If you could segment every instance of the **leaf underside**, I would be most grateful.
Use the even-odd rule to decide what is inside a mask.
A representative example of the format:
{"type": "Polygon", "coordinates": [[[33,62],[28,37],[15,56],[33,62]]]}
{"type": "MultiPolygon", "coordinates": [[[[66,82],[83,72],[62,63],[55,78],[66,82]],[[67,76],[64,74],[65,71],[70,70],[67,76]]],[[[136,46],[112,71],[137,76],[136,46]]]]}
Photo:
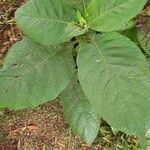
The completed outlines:
{"type": "Polygon", "coordinates": [[[88,144],[90,145],[93,141],[97,135],[99,130],[100,120],[100,119],[90,104],[86,97],[85,97],[80,85],[77,81],[78,80],[74,80],[63,92],[61,95],[61,103],[63,107],[65,116],[69,123],[69,124],[74,131],[88,144]]]}

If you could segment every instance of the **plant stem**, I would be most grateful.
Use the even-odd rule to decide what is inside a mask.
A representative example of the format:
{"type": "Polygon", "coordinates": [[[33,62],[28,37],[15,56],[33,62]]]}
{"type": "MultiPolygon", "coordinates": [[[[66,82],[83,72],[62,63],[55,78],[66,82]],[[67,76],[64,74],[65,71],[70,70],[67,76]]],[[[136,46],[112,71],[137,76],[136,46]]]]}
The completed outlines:
{"type": "Polygon", "coordinates": [[[82,0],[84,12],[86,17],[87,12],[86,11],[86,7],[85,2],[86,1],[82,0]]]}

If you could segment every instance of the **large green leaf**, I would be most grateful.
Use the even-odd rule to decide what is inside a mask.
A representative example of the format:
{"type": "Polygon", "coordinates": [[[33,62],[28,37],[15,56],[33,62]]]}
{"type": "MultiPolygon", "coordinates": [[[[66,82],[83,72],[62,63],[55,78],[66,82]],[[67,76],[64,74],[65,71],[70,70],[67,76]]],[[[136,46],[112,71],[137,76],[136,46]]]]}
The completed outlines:
{"type": "Polygon", "coordinates": [[[86,29],[83,29],[78,26],[77,23],[71,24],[73,26],[70,26],[70,22],[76,21],[76,14],[75,10],[64,3],[63,4],[63,0],[43,0],[41,3],[41,0],[31,0],[27,2],[27,3],[17,10],[16,14],[16,18],[17,22],[21,27],[25,33],[29,35],[31,38],[36,40],[36,41],[45,45],[57,44],[65,42],[72,38],[73,36],[77,36],[83,33],[86,29]],[[70,29],[74,28],[73,29],[73,30],[70,29]]]}
{"type": "Polygon", "coordinates": [[[86,97],[85,97],[80,85],[77,81],[78,80],[75,80],[64,90],[61,96],[61,103],[63,107],[66,119],[67,119],[72,129],[79,134],[81,138],[87,142],[85,143],[91,144],[97,135],[99,130],[100,120],[100,119],[94,110],[91,106],[89,102],[86,97]]]}
{"type": "Polygon", "coordinates": [[[70,53],[72,53],[67,49],[65,50],[58,48],[58,50],[53,47],[49,47],[38,45],[40,44],[35,43],[30,40],[25,38],[25,39],[18,43],[13,46],[10,50],[4,62],[2,69],[0,69],[0,108],[4,107],[8,107],[12,108],[19,109],[27,107],[32,107],[43,103],[49,100],[55,99],[63,89],[67,86],[74,71],[74,63],[70,53]]]}
{"type": "Polygon", "coordinates": [[[101,31],[106,32],[111,31],[115,31],[119,29],[121,25],[125,24],[138,14],[139,12],[143,7],[147,0],[92,0],[87,9],[88,14],[87,21],[88,19],[88,23],[91,27],[93,29],[97,31],[101,31]]]}
{"type": "Polygon", "coordinates": [[[129,134],[134,134],[143,137],[145,132],[147,128],[150,128],[148,124],[150,121],[150,81],[148,77],[143,73],[148,70],[148,66],[146,61],[143,55],[138,47],[126,37],[118,33],[112,32],[114,33],[106,33],[101,35],[97,35],[93,37],[89,43],[81,43],[77,61],[79,72],[79,79],[85,94],[93,106],[96,110],[109,124],[115,128],[119,129],[129,134]]]}

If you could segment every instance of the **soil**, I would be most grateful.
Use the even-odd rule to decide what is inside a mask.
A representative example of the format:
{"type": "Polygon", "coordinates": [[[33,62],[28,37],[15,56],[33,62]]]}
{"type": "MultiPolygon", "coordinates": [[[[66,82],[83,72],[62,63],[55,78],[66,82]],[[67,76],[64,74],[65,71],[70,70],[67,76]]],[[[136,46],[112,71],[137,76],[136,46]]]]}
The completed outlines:
{"type": "MultiPolygon", "coordinates": [[[[122,149],[126,150],[130,149],[133,150],[138,147],[138,143],[136,137],[130,137],[120,132],[111,129],[111,128],[106,122],[102,121],[100,131],[97,137],[94,142],[91,146],[86,145],[77,135],[75,135],[69,127],[64,118],[62,108],[59,103],[59,99],[57,99],[51,103],[49,102],[33,109],[25,109],[20,111],[16,111],[7,109],[0,110],[0,150],[117,150],[122,149]]],[[[14,13],[18,7],[19,7],[25,2],[22,0],[1,0],[0,3],[0,57],[2,60],[5,56],[8,50],[13,44],[22,39],[23,35],[21,30],[16,25],[14,17],[14,13]]]]}
{"type": "Polygon", "coordinates": [[[22,35],[21,31],[19,29],[16,25],[14,17],[14,13],[19,6],[23,4],[23,0],[20,0],[12,2],[12,0],[1,0],[0,3],[0,57],[2,57],[6,54],[8,49],[16,42],[21,39],[22,35]]]}

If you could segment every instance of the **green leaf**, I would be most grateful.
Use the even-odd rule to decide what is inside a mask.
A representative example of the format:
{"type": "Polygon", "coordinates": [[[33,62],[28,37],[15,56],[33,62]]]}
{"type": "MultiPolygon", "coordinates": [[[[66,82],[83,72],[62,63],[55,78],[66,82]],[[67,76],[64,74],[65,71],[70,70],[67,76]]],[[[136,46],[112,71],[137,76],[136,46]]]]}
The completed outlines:
{"type": "Polygon", "coordinates": [[[61,96],[61,103],[63,107],[66,119],[67,119],[72,129],[79,134],[82,139],[85,140],[86,143],[91,144],[97,135],[99,130],[100,123],[100,119],[94,110],[91,106],[89,102],[85,96],[81,88],[79,82],[78,84],[77,80],[74,80],[63,92],[61,96]]]}
{"type": "Polygon", "coordinates": [[[149,66],[150,69],[150,58],[149,54],[146,58],[147,62],[149,66]]]}
{"type": "Polygon", "coordinates": [[[108,0],[92,0],[87,9],[88,14],[87,19],[89,26],[91,26],[91,28],[97,31],[107,32],[110,31],[115,31],[119,29],[121,25],[125,24],[138,14],[140,10],[142,10],[143,7],[147,0],[108,0]]]}
{"type": "Polygon", "coordinates": [[[16,109],[19,109],[27,107],[33,107],[48,101],[53,100],[57,97],[62,90],[66,88],[72,77],[74,70],[74,63],[72,58],[71,53],[68,49],[61,49],[59,48],[42,46],[26,38],[20,42],[14,45],[10,50],[4,62],[2,69],[0,69],[0,108],[4,107],[8,107],[16,109]]]}
{"type": "Polygon", "coordinates": [[[76,19],[76,14],[75,10],[64,3],[63,4],[63,0],[45,0],[41,2],[41,0],[31,0],[27,2],[27,3],[17,10],[16,15],[16,19],[18,24],[29,37],[33,39],[42,44],[46,45],[46,46],[54,44],[55,45],[65,42],[71,39],[72,37],[77,36],[81,34],[86,30],[84,29],[83,29],[77,25],[74,24],[72,28],[74,28],[73,32],[69,33],[68,32],[68,24],[70,28],[70,22],[74,21],[78,21],[76,19]]]}
{"type": "Polygon", "coordinates": [[[127,37],[137,45],[139,46],[138,33],[138,28],[137,27],[133,27],[133,28],[121,31],[119,32],[122,34],[126,36],[127,37]]]}
{"type": "Polygon", "coordinates": [[[117,129],[119,129],[131,135],[133,134],[143,138],[146,131],[150,127],[148,124],[150,121],[150,108],[149,110],[150,102],[150,82],[148,76],[149,75],[145,75],[146,71],[148,72],[149,68],[144,56],[138,47],[132,42],[124,36],[114,32],[97,35],[92,38],[90,42],[85,42],[80,45],[80,48],[77,61],[79,73],[79,79],[85,94],[95,110],[112,126],[117,129]]]}
{"type": "Polygon", "coordinates": [[[0,57],[0,69],[1,69],[3,62],[3,61],[0,57]]]}

